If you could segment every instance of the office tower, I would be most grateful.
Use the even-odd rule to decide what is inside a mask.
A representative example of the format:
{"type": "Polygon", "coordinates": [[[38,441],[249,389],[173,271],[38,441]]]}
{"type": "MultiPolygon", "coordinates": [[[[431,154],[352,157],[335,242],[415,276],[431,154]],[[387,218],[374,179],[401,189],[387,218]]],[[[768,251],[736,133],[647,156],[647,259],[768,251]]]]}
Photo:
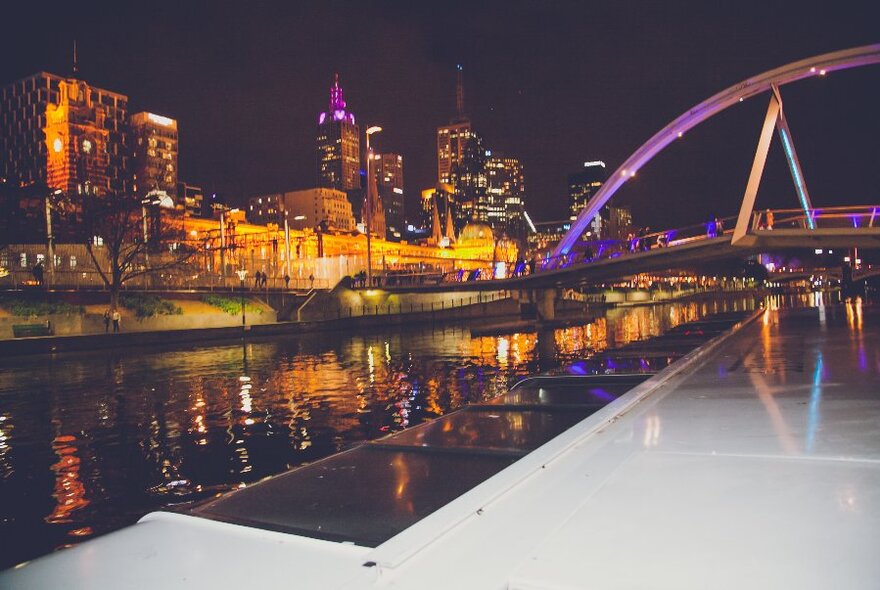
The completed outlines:
{"type": "Polygon", "coordinates": [[[132,192],[141,199],[152,191],[162,191],[177,201],[178,155],[178,128],[176,120],[152,113],[142,112],[132,115],[130,121],[133,174],[132,192]]]}
{"type": "Polygon", "coordinates": [[[185,217],[204,217],[204,193],[201,187],[188,184],[184,182],[179,182],[177,186],[177,198],[178,206],[183,206],[185,217]]]}
{"type": "Polygon", "coordinates": [[[458,64],[457,69],[456,102],[456,115],[448,125],[437,127],[438,183],[450,184],[452,174],[455,168],[461,160],[465,147],[473,132],[469,118],[464,113],[464,99],[463,74],[462,67],[458,64]]]}
{"type": "Polygon", "coordinates": [[[283,193],[274,193],[255,196],[249,199],[246,214],[248,221],[256,225],[265,225],[269,223],[279,224],[283,224],[284,216],[284,197],[283,193]]]}
{"type": "MultiPolygon", "coordinates": [[[[601,161],[586,161],[582,170],[568,176],[569,202],[569,213],[571,221],[575,219],[586,204],[601,187],[607,178],[606,164],[601,161]]],[[[589,232],[598,239],[602,235],[604,225],[600,213],[597,213],[591,223],[589,232]]]]}
{"type": "Polygon", "coordinates": [[[336,229],[351,232],[356,226],[349,201],[345,193],[338,190],[323,188],[310,189],[263,195],[250,198],[247,211],[248,220],[252,223],[262,225],[273,223],[282,227],[286,217],[291,228],[297,229],[312,228],[336,229]]]}
{"type": "Polygon", "coordinates": [[[319,187],[331,188],[344,191],[361,190],[359,129],[355,122],[354,114],[345,110],[346,104],[337,74],[331,87],[328,111],[322,112],[319,116],[317,131],[317,182],[319,187]]]}
{"type": "Polygon", "coordinates": [[[606,164],[601,161],[589,161],[584,163],[584,168],[580,171],[568,176],[569,195],[569,210],[570,218],[574,220],[589,200],[601,187],[607,178],[606,164]]]}
{"type": "Polygon", "coordinates": [[[437,131],[438,179],[439,183],[450,183],[453,170],[461,160],[465,147],[473,132],[469,121],[440,126],[437,131]]]}
{"type": "Polygon", "coordinates": [[[626,205],[618,206],[614,206],[606,205],[607,217],[606,232],[601,236],[603,239],[622,240],[626,240],[633,229],[632,216],[630,207],[626,205]]]}
{"type": "Polygon", "coordinates": [[[455,196],[454,209],[456,230],[461,231],[465,224],[471,221],[488,222],[487,198],[488,178],[486,167],[488,156],[481,137],[472,131],[465,145],[460,159],[455,165],[450,176],[450,183],[453,187],[455,196]]]}
{"type": "Polygon", "coordinates": [[[373,167],[376,172],[376,177],[379,195],[384,206],[386,226],[387,239],[399,240],[403,234],[405,227],[404,185],[403,168],[403,157],[395,153],[387,153],[374,155],[373,167]]]}
{"type": "Polygon", "coordinates": [[[496,235],[506,233],[508,237],[522,240],[525,235],[524,203],[525,189],[523,167],[520,161],[516,158],[494,154],[488,158],[486,166],[488,181],[488,186],[485,199],[486,221],[495,231],[496,235]]]}
{"type": "Polygon", "coordinates": [[[46,186],[53,190],[59,189],[68,194],[124,194],[130,187],[127,135],[127,99],[125,95],[92,86],[81,80],[40,72],[2,87],[0,98],[0,177],[5,178],[8,184],[22,188],[32,186],[46,186]]]}

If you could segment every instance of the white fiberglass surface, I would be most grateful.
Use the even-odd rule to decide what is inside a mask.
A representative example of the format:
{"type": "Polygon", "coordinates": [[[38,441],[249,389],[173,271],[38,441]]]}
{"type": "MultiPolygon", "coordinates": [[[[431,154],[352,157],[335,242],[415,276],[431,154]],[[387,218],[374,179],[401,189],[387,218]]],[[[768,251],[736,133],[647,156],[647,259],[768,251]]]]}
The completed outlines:
{"type": "Polygon", "coordinates": [[[605,478],[567,519],[524,559],[510,578],[511,588],[547,587],[658,588],[875,588],[880,576],[876,547],[880,537],[880,339],[878,310],[863,309],[857,301],[843,306],[778,314],[770,310],[674,390],[618,423],[608,434],[620,461],[604,470],[588,455],[568,475],[605,478]]]}

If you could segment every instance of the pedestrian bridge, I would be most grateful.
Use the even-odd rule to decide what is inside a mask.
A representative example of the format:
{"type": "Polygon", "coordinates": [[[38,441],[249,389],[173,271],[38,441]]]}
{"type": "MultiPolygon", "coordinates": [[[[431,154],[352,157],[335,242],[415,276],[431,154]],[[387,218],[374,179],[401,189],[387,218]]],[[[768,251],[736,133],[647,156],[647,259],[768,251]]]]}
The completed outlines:
{"type": "MultiPolygon", "coordinates": [[[[825,54],[802,60],[765,72],[734,85],[687,110],[643,144],[615,170],[585,206],[551,255],[529,274],[525,274],[523,264],[517,265],[513,278],[468,282],[467,289],[512,288],[535,288],[572,286],[645,272],[685,267],[690,264],[777,250],[820,248],[880,248],[879,205],[863,205],[848,207],[817,207],[812,202],[805,177],[798,158],[792,133],[784,112],[780,88],[787,84],[841,70],[880,63],[880,43],[825,54]],[[692,227],[665,231],[635,238],[629,242],[584,242],[583,237],[596,215],[620,188],[659,153],[691,129],[728,108],[764,93],[769,93],[769,102],[738,216],[692,227]],[[778,134],[798,200],[799,208],[786,210],[755,210],[756,197],[774,133],[778,134]]],[[[463,288],[453,283],[449,288],[463,288]]]]}

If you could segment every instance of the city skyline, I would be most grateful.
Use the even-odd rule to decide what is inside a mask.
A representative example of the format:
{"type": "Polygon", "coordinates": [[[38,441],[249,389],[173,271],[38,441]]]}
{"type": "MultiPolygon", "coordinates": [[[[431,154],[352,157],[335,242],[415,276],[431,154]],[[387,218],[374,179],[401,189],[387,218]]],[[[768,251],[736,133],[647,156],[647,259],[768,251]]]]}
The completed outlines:
{"type": "MultiPolygon", "coordinates": [[[[455,64],[463,63],[469,118],[493,148],[519,155],[528,173],[526,208],[536,220],[562,219],[567,213],[566,178],[587,160],[602,159],[612,169],[660,127],[701,99],[748,76],[810,55],[873,42],[867,3],[825,10],[821,17],[799,4],[806,16],[789,22],[782,6],[751,15],[746,2],[740,10],[624,5],[617,9],[594,7],[591,21],[611,23],[623,16],[616,29],[576,40],[573,25],[536,6],[517,2],[502,15],[492,3],[478,8],[460,29],[445,28],[453,14],[434,15],[429,9],[391,10],[304,6],[287,15],[266,11],[240,14],[223,6],[193,22],[194,7],[169,12],[163,24],[176,32],[200,21],[186,40],[170,34],[160,48],[143,43],[150,31],[138,24],[127,37],[104,17],[81,10],[47,24],[25,7],[17,16],[22,25],[0,44],[9,58],[0,65],[3,84],[43,70],[68,75],[74,36],[79,40],[80,79],[131,96],[131,112],[147,110],[172,116],[181,125],[179,178],[213,191],[241,197],[314,184],[314,114],[326,105],[326,88],[337,70],[361,125],[381,124],[385,131],[375,139],[377,152],[399,152],[406,160],[407,210],[417,210],[416,196],[436,181],[436,130],[456,114],[455,64]],[[326,38],[327,26],[306,30],[332,11],[342,24],[335,40],[326,38]],[[240,21],[227,35],[213,35],[207,30],[240,21]],[[440,43],[442,31],[462,43],[440,43]],[[712,36],[712,52],[696,52],[712,36]],[[520,39],[516,42],[500,37],[499,28],[520,39]],[[44,26],[50,41],[33,33],[44,26]],[[489,30],[489,18],[501,19],[489,30]]],[[[658,227],[680,215],[732,214],[745,180],[766,101],[756,100],[705,130],[695,130],[683,145],[645,170],[619,198],[631,203],[636,220],[658,227]],[[652,206],[655,195],[680,201],[660,210],[652,206]]],[[[868,69],[786,88],[783,93],[806,177],[820,204],[834,204],[835,192],[860,193],[877,186],[876,150],[869,141],[880,129],[862,106],[876,102],[880,91],[875,71],[868,69]],[[856,134],[842,151],[836,126],[856,134]]],[[[794,194],[780,157],[772,152],[765,182],[769,207],[789,204],[794,194]]],[[[565,2],[558,11],[578,17],[589,11],[565,2]]]]}

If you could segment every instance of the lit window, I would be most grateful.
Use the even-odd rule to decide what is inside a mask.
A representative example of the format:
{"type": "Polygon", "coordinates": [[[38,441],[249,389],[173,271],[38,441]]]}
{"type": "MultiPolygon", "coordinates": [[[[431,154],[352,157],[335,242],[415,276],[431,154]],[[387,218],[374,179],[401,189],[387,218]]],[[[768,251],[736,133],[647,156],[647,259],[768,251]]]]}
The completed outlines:
{"type": "Polygon", "coordinates": [[[93,243],[94,245],[99,247],[103,246],[104,241],[102,237],[100,236],[95,235],[94,237],[93,235],[93,243]]]}
{"type": "Polygon", "coordinates": [[[76,256],[71,255],[70,258],[70,268],[72,269],[76,268],[77,265],[77,261],[76,256]]]}
{"type": "Polygon", "coordinates": [[[27,260],[27,255],[25,252],[21,252],[23,253],[20,253],[20,266],[23,268],[27,268],[28,265],[27,260]]]}

